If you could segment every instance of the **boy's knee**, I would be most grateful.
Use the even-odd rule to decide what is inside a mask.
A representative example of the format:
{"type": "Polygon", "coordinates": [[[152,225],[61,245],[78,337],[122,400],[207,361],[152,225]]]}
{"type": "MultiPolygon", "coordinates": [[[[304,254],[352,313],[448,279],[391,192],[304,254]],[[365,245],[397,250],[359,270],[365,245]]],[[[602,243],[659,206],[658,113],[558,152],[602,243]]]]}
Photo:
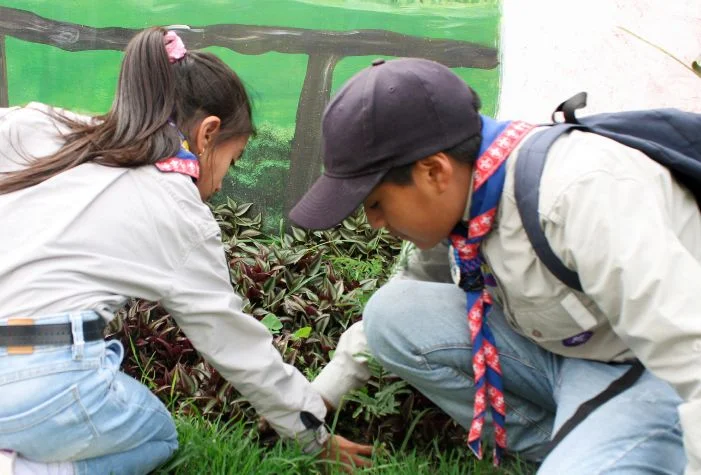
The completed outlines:
{"type": "Polygon", "coordinates": [[[412,288],[416,286],[418,282],[406,280],[395,280],[389,282],[380,288],[370,299],[366,305],[363,314],[364,329],[370,349],[374,356],[382,362],[385,353],[390,349],[395,348],[410,337],[409,331],[411,326],[410,322],[416,310],[412,288]]]}
{"type": "Polygon", "coordinates": [[[384,327],[388,326],[398,313],[397,309],[401,304],[401,293],[402,281],[390,281],[375,292],[368,301],[363,311],[364,330],[368,335],[372,333],[383,332],[384,327]]]}

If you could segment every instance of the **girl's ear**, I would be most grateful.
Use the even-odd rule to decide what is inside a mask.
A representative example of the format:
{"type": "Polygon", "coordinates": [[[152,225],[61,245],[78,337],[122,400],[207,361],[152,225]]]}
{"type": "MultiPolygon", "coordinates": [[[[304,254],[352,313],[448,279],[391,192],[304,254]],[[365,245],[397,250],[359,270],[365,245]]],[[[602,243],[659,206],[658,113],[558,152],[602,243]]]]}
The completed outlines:
{"type": "Polygon", "coordinates": [[[199,155],[212,146],[221,126],[221,119],[216,116],[207,116],[198,125],[194,135],[195,139],[193,154],[199,155]]]}

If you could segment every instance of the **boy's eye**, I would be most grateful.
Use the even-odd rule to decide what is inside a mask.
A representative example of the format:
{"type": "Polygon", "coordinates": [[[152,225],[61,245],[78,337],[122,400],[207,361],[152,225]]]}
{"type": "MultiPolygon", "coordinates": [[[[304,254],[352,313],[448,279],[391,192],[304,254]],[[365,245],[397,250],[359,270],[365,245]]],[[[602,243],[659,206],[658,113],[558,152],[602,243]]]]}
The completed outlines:
{"type": "Polygon", "coordinates": [[[367,208],[372,209],[378,209],[379,207],[379,202],[377,201],[375,201],[367,208]]]}

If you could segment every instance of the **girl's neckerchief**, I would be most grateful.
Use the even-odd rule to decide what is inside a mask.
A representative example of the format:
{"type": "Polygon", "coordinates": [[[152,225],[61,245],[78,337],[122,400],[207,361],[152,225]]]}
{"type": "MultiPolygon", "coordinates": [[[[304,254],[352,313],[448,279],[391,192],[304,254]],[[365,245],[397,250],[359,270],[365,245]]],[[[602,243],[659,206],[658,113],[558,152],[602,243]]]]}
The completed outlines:
{"type": "Polygon", "coordinates": [[[468,223],[460,222],[452,232],[450,238],[452,244],[451,255],[459,272],[458,285],[467,293],[467,310],[472,346],[472,364],[476,388],[473,418],[467,438],[468,445],[478,458],[482,459],[481,434],[488,404],[491,410],[495,435],[494,464],[498,465],[506,448],[505,409],[501,367],[494,337],[487,323],[487,317],[492,304],[492,300],[484,285],[495,285],[494,279],[485,267],[480,248],[482,241],[492,228],[504,184],[506,171],[505,166],[506,159],[520,141],[534,126],[523,122],[497,122],[482,115],[483,124],[482,131],[483,139],[480,154],[473,168],[469,218],[468,223]]]}
{"type": "MultiPolygon", "coordinates": [[[[174,172],[187,175],[197,180],[200,172],[199,162],[196,156],[191,151],[190,153],[189,145],[183,134],[178,130],[181,143],[179,151],[172,157],[162,159],[155,163],[155,165],[161,172],[174,172]]],[[[171,126],[176,127],[174,123],[170,123],[171,126]]]]}

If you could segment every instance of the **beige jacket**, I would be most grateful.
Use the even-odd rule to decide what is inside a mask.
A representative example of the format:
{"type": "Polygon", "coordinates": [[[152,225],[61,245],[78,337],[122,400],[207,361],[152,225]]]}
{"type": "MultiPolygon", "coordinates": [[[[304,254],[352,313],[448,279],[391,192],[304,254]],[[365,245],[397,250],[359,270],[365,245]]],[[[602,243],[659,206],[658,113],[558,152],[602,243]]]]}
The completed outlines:
{"type": "MultiPolygon", "coordinates": [[[[688,473],[701,473],[701,356],[701,214],[692,195],[673,180],[668,170],[636,151],[601,137],[580,132],[574,132],[552,145],[542,179],[539,211],[543,228],[552,248],[568,267],[577,271],[586,295],[569,289],[553,276],[536,256],[525,233],[515,204],[513,169],[519,154],[517,149],[507,163],[506,181],[495,228],[483,243],[484,254],[498,282],[496,294],[513,329],[556,354],[605,361],[622,361],[636,356],[657,376],[669,382],[686,401],[679,408],[689,462],[688,473]],[[577,346],[565,346],[562,341],[587,331],[594,332],[589,340],[577,346]]],[[[335,401],[364,378],[367,370],[349,353],[367,347],[360,323],[349,329],[342,339],[333,360],[314,383],[323,395],[335,401]]],[[[448,275],[446,256],[436,261],[436,250],[414,259],[404,276],[445,280],[448,275]]]]}
{"type": "MultiPolygon", "coordinates": [[[[190,177],[174,173],[163,173],[151,166],[128,169],[85,164],[58,175],[36,186],[0,196],[0,320],[13,316],[40,317],[51,313],[96,309],[107,319],[132,296],[159,302],[168,310],[199,352],[284,436],[299,438],[305,445],[313,436],[300,420],[300,411],[309,411],[322,421],[326,412],[322,399],[298,370],[282,361],[280,354],[272,345],[270,332],[253,317],[242,312],[242,299],[232,289],[219,227],[207,205],[203,203],[190,177]]],[[[27,108],[0,109],[0,173],[24,167],[25,156],[45,156],[57,150],[62,143],[54,122],[45,114],[46,106],[34,104],[27,108]]]]}

